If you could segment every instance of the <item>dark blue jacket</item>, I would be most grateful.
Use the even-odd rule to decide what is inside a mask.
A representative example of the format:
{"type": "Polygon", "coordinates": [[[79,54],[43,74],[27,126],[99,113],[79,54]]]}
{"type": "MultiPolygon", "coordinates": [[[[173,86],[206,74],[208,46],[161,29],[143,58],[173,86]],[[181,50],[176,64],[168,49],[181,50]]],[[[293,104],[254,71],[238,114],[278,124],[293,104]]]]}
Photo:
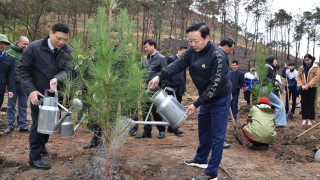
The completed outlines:
{"type": "MultiPolygon", "coordinates": [[[[186,70],[183,70],[183,72],[181,72],[175,75],[168,78],[167,81],[167,86],[172,88],[175,92],[177,96],[183,96],[183,93],[186,92],[186,70]]],[[[173,55],[166,58],[167,60],[167,65],[171,64],[173,62],[179,58],[177,55],[173,55]]]]}
{"type": "MultiPolygon", "coordinates": [[[[286,71],[286,67],[284,67],[282,73],[282,77],[285,78],[286,78],[286,72],[287,72],[287,78],[289,90],[291,92],[296,92],[297,90],[297,79],[296,81],[297,75],[297,71],[294,69],[292,73],[289,69],[289,71],[290,72],[286,71]]],[[[285,84],[285,88],[287,91],[287,88],[285,84]]]]}
{"type": "Polygon", "coordinates": [[[259,84],[259,79],[257,74],[255,73],[257,72],[251,73],[253,72],[248,72],[244,75],[244,79],[246,86],[246,90],[249,91],[257,84],[259,84]]]}
{"type": "Polygon", "coordinates": [[[4,95],[6,87],[6,84],[8,87],[8,92],[14,92],[15,84],[15,60],[14,56],[6,52],[5,52],[1,58],[0,59],[0,95],[4,95]]]}
{"type": "Polygon", "coordinates": [[[229,74],[230,80],[232,84],[232,95],[239,95],[239,93],[240,89],[244,86],[245,82],[244,81],[244,73],[241,71],[237,69],[236,71],[230,71],[229,74]]]}
{"type": "Polygon", "coordinates": [[[160,80],[167,79],[172,76],[184,70],[189,66],[190,75],[199,93],[199,98],[192,104],[196,107],[199,107],[200,105],[207,104],[219,99],[224,98],[231,94],[232,85],[229,78],[229,61],[227,56],[224,51],[212,42],[208,42],[205,48],[199,52],[194,51],[192,47],[189,47],[181,57],[162,70],[160,74],[159,73],[160,80]]]}

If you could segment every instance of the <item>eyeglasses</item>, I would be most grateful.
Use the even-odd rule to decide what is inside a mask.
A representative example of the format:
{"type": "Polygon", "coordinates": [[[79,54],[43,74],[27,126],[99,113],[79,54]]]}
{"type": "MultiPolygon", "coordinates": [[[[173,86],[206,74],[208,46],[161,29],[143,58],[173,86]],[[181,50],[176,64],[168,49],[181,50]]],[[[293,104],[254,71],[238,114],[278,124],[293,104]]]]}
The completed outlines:
{"type": "Polygon", "coordinates": [[[65,39],[55,36],[55,37],[58,41],[62,41],[64,43],[68,43],[69,39],[65,39]]]}
{"type": "Polygon", "coordinates": [[[200,43],[200,40],[189,40],[189,44],[192,44],[194,42],[196,44],[200,43]]]}

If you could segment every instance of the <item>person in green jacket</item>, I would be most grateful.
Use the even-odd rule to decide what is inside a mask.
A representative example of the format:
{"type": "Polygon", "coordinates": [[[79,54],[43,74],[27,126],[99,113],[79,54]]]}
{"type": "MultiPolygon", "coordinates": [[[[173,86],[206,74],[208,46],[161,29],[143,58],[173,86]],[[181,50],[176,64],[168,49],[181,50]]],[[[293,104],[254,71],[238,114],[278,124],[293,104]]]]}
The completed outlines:
{"type": "Polygon", "coordinates": [[[270,148],[269,144],[272,143],[276,135],[276,131],[274,110],[272,109],[268,98],[264,97],[262,97],[256,106],[254,106],[250,109],[247,120],[247,124],[244,124],[242,128],[243,135],[253,144],[248,147],[249,149],[260,150],[262,145],[266,147],[266,149],[270,148]]]}
{"type": "MultiPolygon", "coordinates": [[[[8,121],[7,128],[4,132],[4,134],[10,134],[14,129],[14,127],[18,127],[20,125],[19,133],[20,132],[25,132],[29,133],[30,131],[28,126],[27,115],[27,105],[28,97],[27,95],[22,88],[20,84],[19,78],[18,78],[16,72],[15,74],[15,83],[14,94],[13,98],[9,98],[8,100],[7,111],[7,117],[8,121]],[[18,99],[18,111],[17,124],[14,123],[15,119],[16,107],[17,97],[18,99]]],[[[19,37],[17,42],[11,43],[11,48],[7,52],[11,54],[15,57],[15,68],[16,68],[22,53],[27,47],[29,43],[28,37],[22,36],[20,37],[19,37]]]]}

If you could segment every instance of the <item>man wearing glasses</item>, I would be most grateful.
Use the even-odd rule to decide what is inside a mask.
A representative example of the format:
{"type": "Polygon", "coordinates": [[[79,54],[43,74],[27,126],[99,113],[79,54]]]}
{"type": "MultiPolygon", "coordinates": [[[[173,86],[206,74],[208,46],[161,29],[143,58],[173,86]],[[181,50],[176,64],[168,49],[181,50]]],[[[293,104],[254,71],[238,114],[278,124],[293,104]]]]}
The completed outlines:
{"type": "Polygon", "coordinates": [[[18,76],[22,87],[28,96],[31,102],[30,106],[31,108],[32,125],[30,131],[29,143],[30,143],[29,165],[34,168],[41,169],[49,169],[52,167],[41,159],[41,155],[47,155],[49,152],[44,145],[48,142],[49,134],[42,134],[37,132],[39,109],[39,97],[43,97],[45,89],[57,90],[58,84],[61,85],[64,80],[72,70],[71,59],[70,59],[72,48],[67,43],[69,39],[70,30],[69,27],[62,23],[58,23],[53,26],[46,38],[32,42],[23,52],[16,70],[18,76]]]}

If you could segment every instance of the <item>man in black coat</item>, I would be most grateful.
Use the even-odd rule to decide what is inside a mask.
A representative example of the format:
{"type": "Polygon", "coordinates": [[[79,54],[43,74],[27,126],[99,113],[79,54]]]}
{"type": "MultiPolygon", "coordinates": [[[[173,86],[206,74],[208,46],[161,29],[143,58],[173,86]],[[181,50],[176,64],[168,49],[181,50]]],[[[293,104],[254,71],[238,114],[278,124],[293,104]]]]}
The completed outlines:
{"type": "Polygon", "coordinates": [[[8,40],[8,39],[4,34],[0,34],[0,107],[1,109],[4,97],[4,96],[6,89],[6,84],[8,87],[8,97],[11,98],[13,97],[13,94],[15,86],[14,84],[15,82],[15,60],[14,56],[10,54],[5,51],[7,47],[10,43],[8,40]]]}
{"type": "Polygon", "coordinates": [[[229,72],[230,82],[231,80],[232,86],[232,98],[231,105],[232,113],[235,121],[237,119],[238,107],[238,101],[240,90],[244,85],[245,84],[244,79],[244,73],[238,69],[238,62],[237,60],[233,60],[231,65],[232,71],[229,72]]]}
{"type": "Polygon", "coordinates": [[[33,122],[30,131],[29,143],[30,143],[29,165],[34,168],[43,169],[49,169],[52,167],[41,159],[41,154],[45,156],[49,152],[44,145],[48,142],[49,134],[37,133],[39,109],[39,96],[43,97],[43,93],[48,89],[57,90],[58,84],[60,86],[72,70],[71,56],[72,48],[67,43],[69,39],[69,35],[70,31],[69,27],[62,23],[58,23],[53,26],[46,38],[32,42],[23,52],[18,64],[16,71],[23,89],[29,97],[31,104],[30,103],[32,120],[33,122]]]}
{"type": "MultiPolygon", "coordinates": [[[[167,79],[167,87],[169,87],[173,89],[176,95],[178,101],[181,105],[182,97],[184,95],[186,95],[186,72],[184,69],[184,71],[177,74],[167,79]]],[[[181,46],[178,51],[178,53],[172,56],[167,57],[167,65],[171,64],[173,62],[182,56],[182,55],[188,47],[184,46],[181,46]]],[[[176,134],[182,134],[183,132],[179,127],[175,129],[172,129],[169,125],[167,131],[169,132],[173,132],[176,134]]],[[[170,95],[174,95],[172,91],[168,91],[169,96],[170,95]]]]}
{"type": "MultiPolygon", "coordinates": [[[[235,43],[232,38],[228,38],[221,40],[221,41],[219,45],[220,45],[219,47],[224,51],[226,55],[228,55],[233,51],[235,44],[235,43]]],[[[230,144],[229,144],[225,142],[224,141],[223,148],[225,149],[230,148],[230,144]]],[[[233,85],[232,81],[230,81],[232,85],[233,86],[233,85]]],[[[227,59],[229,63],[229,58],[227,58],[227,59]]],[[[231,80],[230,74],[229,72],[229,76],[231,80]]],[[[232,88],[231,92],[233,92],[233,88],[232,88]]],[[[232,103],[231,101],[231,106],[229,107],[232,107],[232,103]]],[[[232,94],[233,96],[233,93],[232,94]]]]}

